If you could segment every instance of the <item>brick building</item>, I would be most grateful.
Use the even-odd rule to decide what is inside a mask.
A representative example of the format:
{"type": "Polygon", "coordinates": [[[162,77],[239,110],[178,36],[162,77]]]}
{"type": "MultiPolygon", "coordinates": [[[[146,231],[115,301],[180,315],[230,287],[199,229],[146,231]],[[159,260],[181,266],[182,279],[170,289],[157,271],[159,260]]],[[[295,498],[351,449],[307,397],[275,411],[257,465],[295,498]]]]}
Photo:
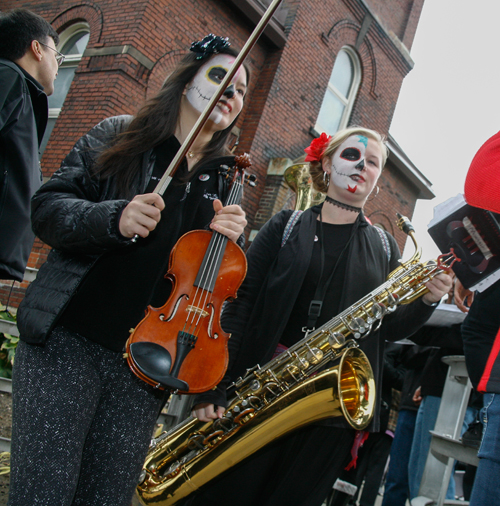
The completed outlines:
{"type": "MultiPolygon", "coordinates": [[[[257,188],[246,190],[243,204],[248,216],[250,237],[277,211],[293,204],[292,194],[283,181],[284,168],[303,157],[303,150],[318,131],[332,133],[342,126],[363,125],[387,135],[403,79],[413,67],[410,51],[424,0],[283,0],[282,5],[247,60],[251,73],[250,86],[244,109],[234,133],[239,142],[235,152],[250,152],[258,182],[257,188]]],[[[270,0],[133,0],[76,1],[72,0],[2,0],[2,10],[23,6],[48,19],[61,36],[59,50],[70,54],[60,71],[51,105],[51,131],[42,159],[43,175],[50,177],[77,139],[103,118],[124,113],[133,114],[145,99],[156,92],[164,79],[192,42],[211,32],[229,37],[234,48],[241,49],[270,0]]],[[[391,156],[379,183],[381,193],[367,204],[366,213],[373,223],[381,225],[394,235],[402,250],[406,237],[394,227],[395,210],[411,218],[417,198],[431,198],[430,182],[414,167],[393,139],[389,138],[391,156]]],[[[37,269],[44,261],[49,249],[37,239],[28,266],[37,269]]],[[[10,303],[15,306],[19,303],[26,286],[16,284],[10,303]]],[[[10,286],[0,283],[0,300],[4,303],[10,286]]]]}

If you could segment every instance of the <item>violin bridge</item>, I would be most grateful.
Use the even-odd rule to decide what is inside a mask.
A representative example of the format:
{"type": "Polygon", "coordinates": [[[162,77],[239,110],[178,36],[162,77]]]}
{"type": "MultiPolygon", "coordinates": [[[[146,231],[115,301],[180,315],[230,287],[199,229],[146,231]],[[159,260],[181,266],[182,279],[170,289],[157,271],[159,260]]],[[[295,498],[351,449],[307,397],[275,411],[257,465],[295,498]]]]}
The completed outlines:
{"type": "Polygon", "coordinates": [[[201,316],[201,317],[205,317],[209,316],[209,313],[203,309],[192,305],[190,305],[186,308],[186,312],[192,312],[201,316]]]}

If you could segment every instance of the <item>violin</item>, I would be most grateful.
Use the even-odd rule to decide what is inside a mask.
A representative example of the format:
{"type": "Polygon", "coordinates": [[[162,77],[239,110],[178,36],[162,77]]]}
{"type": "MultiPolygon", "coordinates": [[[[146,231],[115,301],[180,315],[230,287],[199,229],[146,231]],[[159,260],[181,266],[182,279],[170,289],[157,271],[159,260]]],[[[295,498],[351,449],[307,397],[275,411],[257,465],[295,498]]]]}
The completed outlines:
{"type": "MultiPolygon", "coordinates": [[[[165,305],[159,308],[148,306],[145,316],[133,330],[126,344],[126,356],[129,367],[143,381],[160,389],[166,389],[192,394],[210,390],[222,380],[228,365],[228,353],[227,342],[230,336],[221,328],[220,317],[223,304],[235,298],[237,291],[245,276],[247,267],[246,256],[239,246],[220,233],[215,231],[195,230],[185,234],[178,240],[170,255],[168,271],[165,276],[172,284],[172,291],[165,305]]],[[[255,187],[255,176],[245,174],[246,169],[251,165],[249,155],[245,154],[235,158],[233,181],[225,205],[237,204],[241,201],[244,182],[255,187]]],[[[226,178],[230,171],[226,168],[226,178]]]]}

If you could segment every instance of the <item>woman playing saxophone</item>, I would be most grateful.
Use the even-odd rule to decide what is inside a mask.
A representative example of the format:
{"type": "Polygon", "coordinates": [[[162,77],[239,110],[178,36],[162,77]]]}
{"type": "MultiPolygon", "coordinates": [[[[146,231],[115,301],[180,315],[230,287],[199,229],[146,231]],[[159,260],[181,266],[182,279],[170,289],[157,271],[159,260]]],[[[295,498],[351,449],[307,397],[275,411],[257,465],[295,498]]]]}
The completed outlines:
{"type": "MultiPolygon", "coordinates": [[[[320,326],[384,282],[388,274],[397,267],[400,253],[393,237],[377,230],[364,218],[363,207],[375,187],[387,157],[387,149],[382,138],[377,132],[362,128],[349,128],[329,137],[323,134],[312,142],[306,152],[315,189],[326,193],[326,201],[298,215],[290,211],[282,211],[272,218],[259,232],[248,251],[248,272],[235,301],[228,306],[223,316],[223,327],[233,335],[229,341],[230,362],[227,374],[217,389],[197,396],[193,415],[204,421],[222,417],[227,402],[226,389],[230,382],[243,375],[247,369],[267,362],[277,353],[293,345],[304,337],[304,333],[320,326]]],[[[329,419],[300,429],[270,444],[204,487],[181,504],[188,505],[244,505],[286,506],[321,505],[339,474],[356,452],[356,431],[343,420],[329,419]]],[[[432,315],[433,307],[451,287],[451,277],[443,272],[427,283],[428,292],[422,298],[390,315],[380,329],[359,345],[370,360],[378,390],[383,361],[384,341],[404,338],[416,331],[432,315]]],[[[368,431],[379,431],[379,400],[368,431]]]]}

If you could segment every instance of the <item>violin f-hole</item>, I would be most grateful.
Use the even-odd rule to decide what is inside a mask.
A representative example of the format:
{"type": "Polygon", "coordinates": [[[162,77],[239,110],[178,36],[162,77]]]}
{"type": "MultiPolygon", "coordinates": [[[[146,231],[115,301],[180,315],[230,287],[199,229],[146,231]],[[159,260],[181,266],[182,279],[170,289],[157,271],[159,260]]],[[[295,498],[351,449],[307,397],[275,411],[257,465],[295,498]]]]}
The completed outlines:
{"type": "Polygon", "coordinates": [[[168,322],[172,320],[175,316],[179,307],[179,306],[183,299],[184,298],[189,301],[189,296],[185,294],[183,294],[178,298],[170,315],[165,321],[165,319],[164,315],[160,315],[160,320],[168,322]]]}

